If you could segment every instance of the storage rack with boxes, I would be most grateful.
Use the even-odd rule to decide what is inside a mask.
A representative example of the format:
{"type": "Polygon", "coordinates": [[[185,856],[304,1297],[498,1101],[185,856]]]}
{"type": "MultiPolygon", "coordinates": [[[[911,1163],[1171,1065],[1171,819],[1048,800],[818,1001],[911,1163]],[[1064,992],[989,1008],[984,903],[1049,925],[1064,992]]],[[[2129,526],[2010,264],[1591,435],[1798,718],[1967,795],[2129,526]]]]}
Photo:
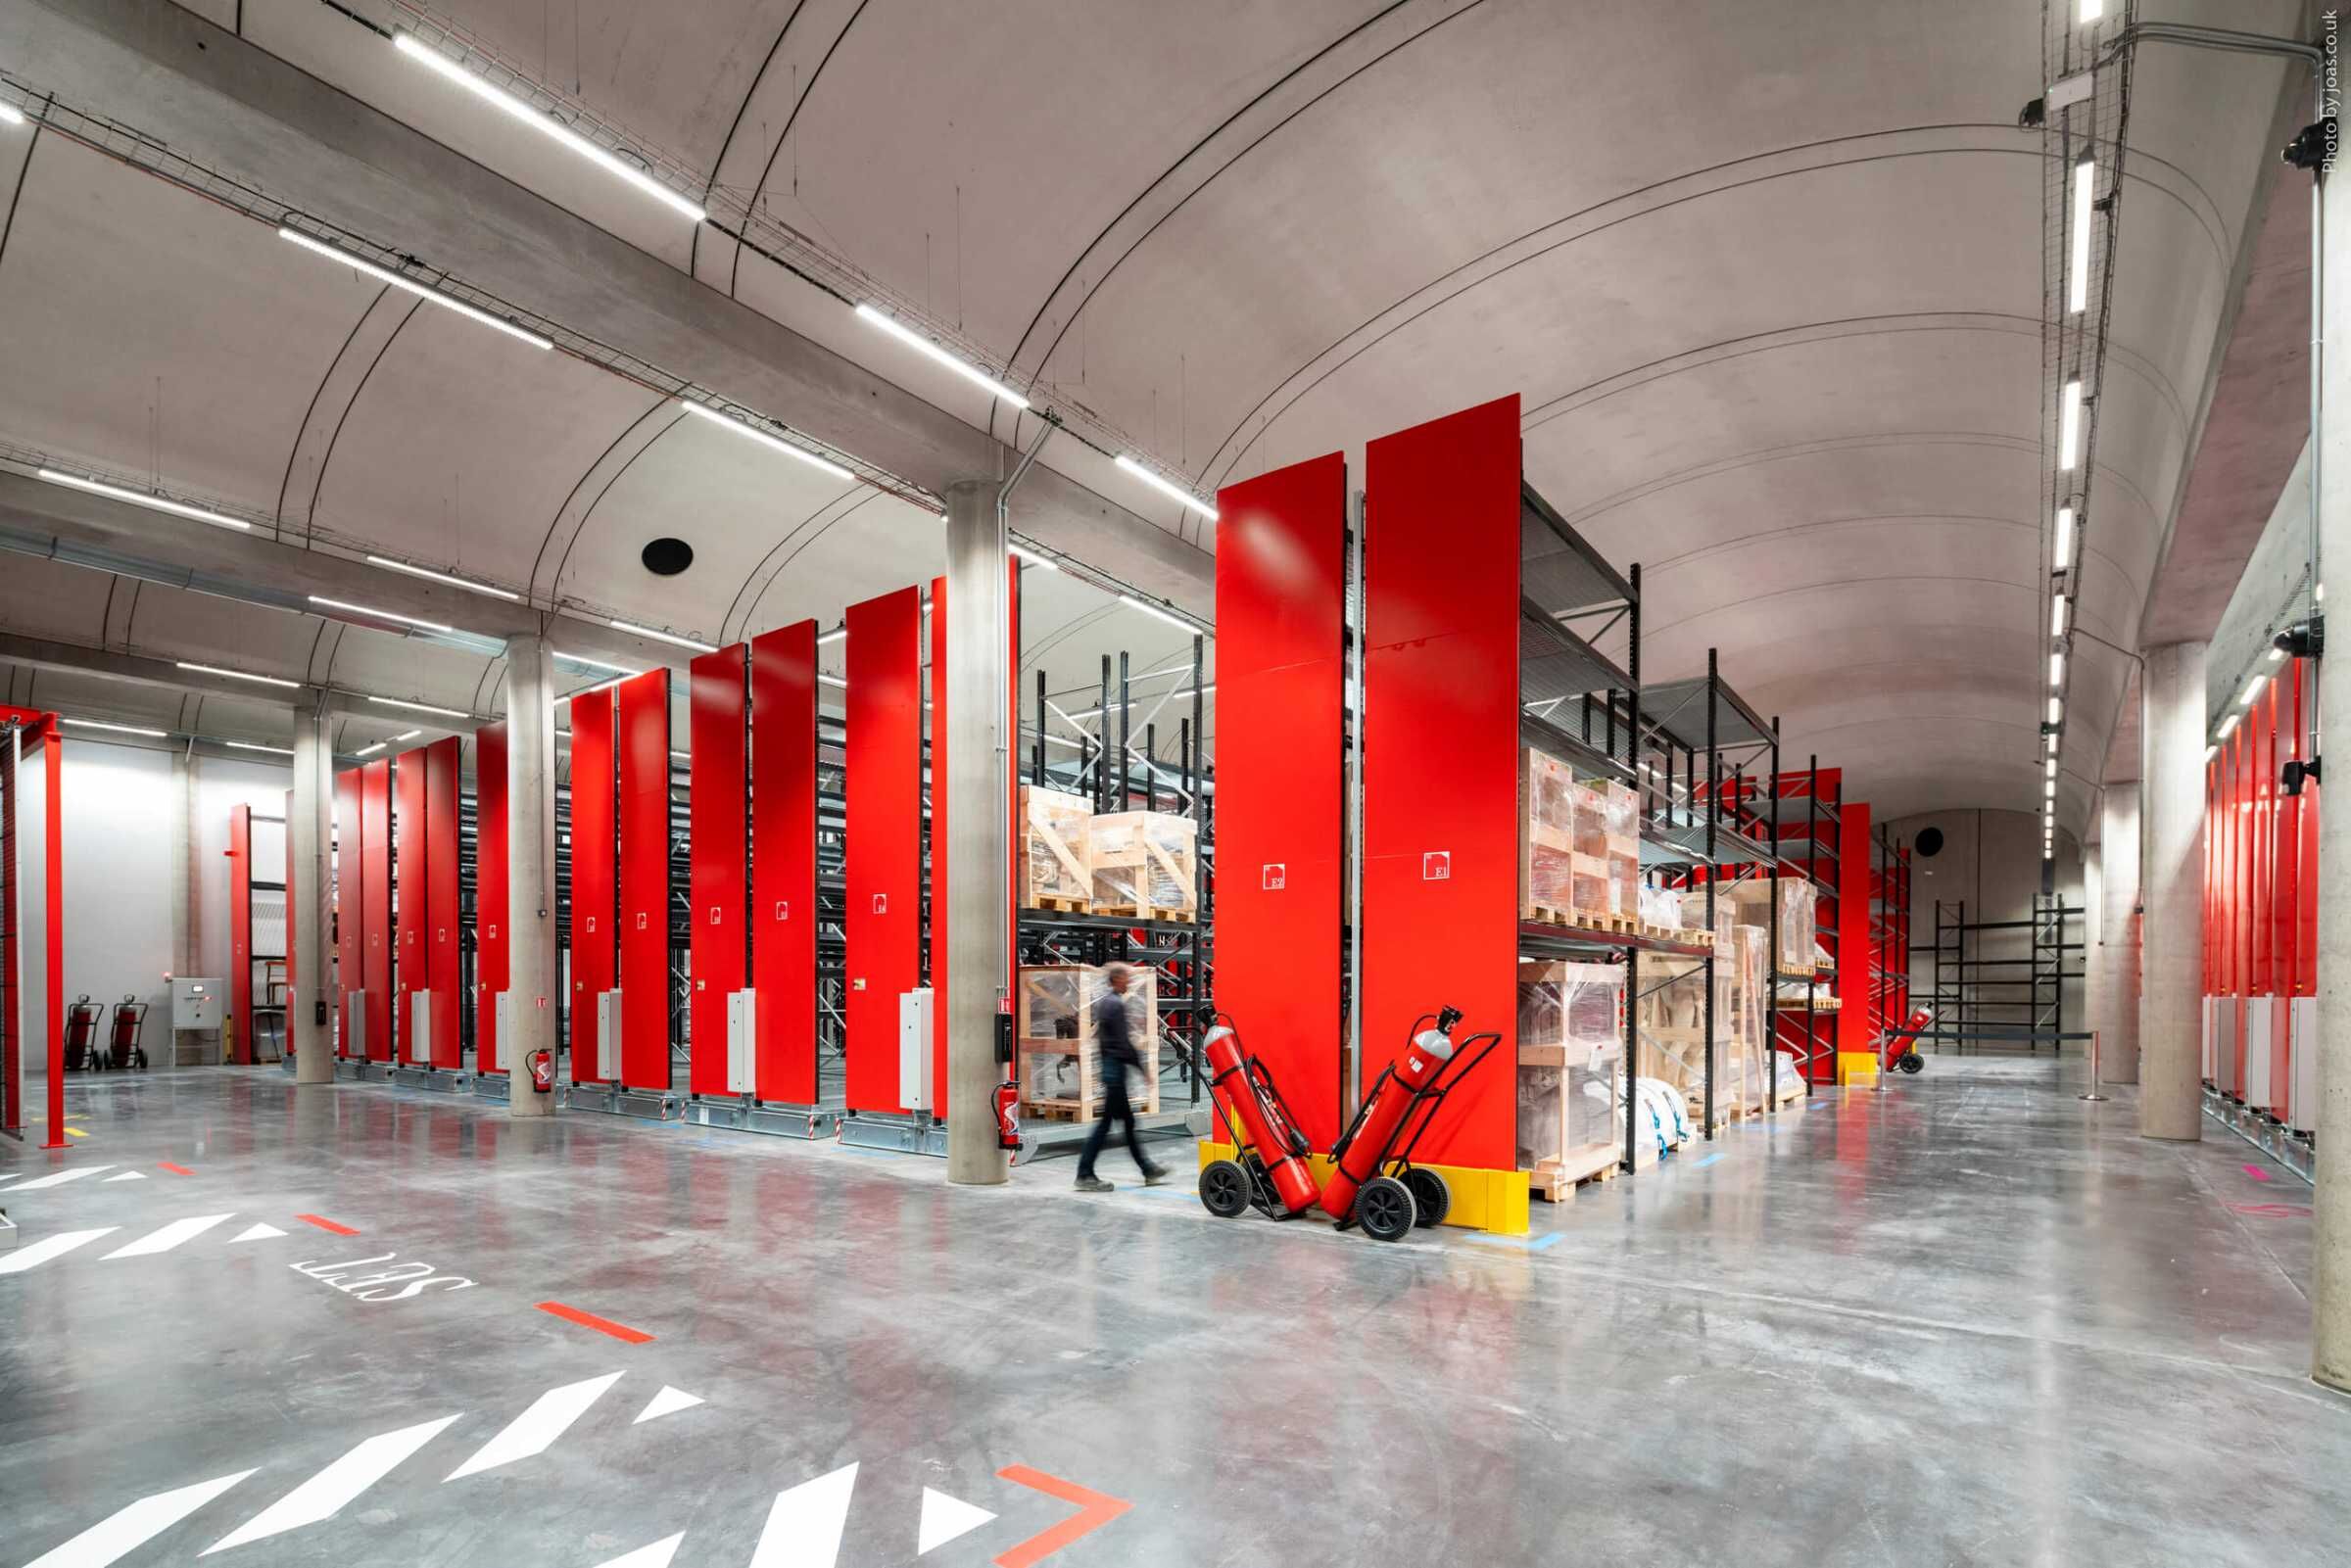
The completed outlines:
{"type": "Polygon", "coordinates": [[[1835,1083],[1844,980],[1838,957],[1842,943],[1842,840],[1845,829],[1840,771],[1821,769],[1814,755],[1800,774],[1775,771],[1769,783],[1766,826],[1778,849],[1777,874],[1782,880],[1799,879],[1810,889],[1810,940],[1803,940],[1784,912],[1772,943],[1772,1009],[1775,1049],[1792,1057],[1807,1084],[1835,1083]]]}

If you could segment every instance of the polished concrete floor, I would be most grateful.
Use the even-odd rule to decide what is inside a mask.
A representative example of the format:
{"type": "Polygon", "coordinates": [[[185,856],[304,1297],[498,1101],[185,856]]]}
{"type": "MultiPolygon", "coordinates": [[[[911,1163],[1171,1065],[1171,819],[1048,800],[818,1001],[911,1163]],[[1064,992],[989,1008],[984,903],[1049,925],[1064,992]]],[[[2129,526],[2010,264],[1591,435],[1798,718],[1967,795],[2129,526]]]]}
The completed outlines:
{"type": "Polygon", "coordinates": [[[2184,1148],[2138,1141],[2129,1096],[2085,1106],[2050,1064],[1943,1060],[1881,1092],[1835,1096],[1538,1214],[1524,1243],[1440,1230],[1388,1248],[1314,1225],[1208,1218],[1184,1187],[1076,1196],[1068,1161],[1024,1167],[1007,1189],[948,1190],[938,1162],[573,1114],[551,1124],[509,1124],[502,1106],[365,1085],[297,1093],[277,1071],[203,1069],[72,1082],[65,1155],[0,1142],[0,1203],[22,1229],[0,1260],[0,1565],[223,1564],[787,1565],[1029,1564],[2320,1564],[2351,1557],[2351,1402],[2306,1382],[2309,1191],[2224,1135],[2184,1148]]]}

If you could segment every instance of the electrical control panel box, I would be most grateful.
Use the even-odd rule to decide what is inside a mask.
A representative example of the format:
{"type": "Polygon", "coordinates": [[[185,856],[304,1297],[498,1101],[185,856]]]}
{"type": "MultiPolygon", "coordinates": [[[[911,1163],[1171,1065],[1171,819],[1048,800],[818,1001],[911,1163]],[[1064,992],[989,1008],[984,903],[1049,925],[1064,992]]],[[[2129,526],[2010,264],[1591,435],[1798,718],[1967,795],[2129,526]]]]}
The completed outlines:
{"type": "Polygon", "coordinates": [[[197,978],[174,976],[171,983],[172,1023],[173,1029],[217,1030],[223,1026],[226,983],[217,978],[197,978]]]}
{"type": "Polygon", "coordinates": [[[755,1087],[756,991],[745,987],[728,995],[726,1077],[728,1093],[752,1094],[755,1087]]]}
{"type": "Polygon", "coordinates": [[[597,999],[598,1040],[596,1077],[605,1081],[618,1081],[620,1075],[622,1017],[622,993],[618,988],[600,992],[597,999]]]}
{"type": "Polygon", "coordinates": [[[910,1111],[929,1111],[933,1105],[934,1022],[934,992],[928,987],[902,992],[899,999],[899,1105],[910,1111]]]}
{"type": "Polygon", "coordinates": [[[352,989],[344,993],[345,1003],[346,1036],[342,1043],[341,1055],[349,1059],[363,1060],[367,1057],[366,1041],[367,992],[363,989],[352,989]]]}
{"type": "Polygon", "coordinates": [[[433,1061],[431,1034],[432,1015],[432,992],[419,990],[410,993],[410,1019],[406,1061],[412,1066],[430,1066],[433,1061]]]}
{"type": "Polygon", "coordinates": [[[494,993],[494,1015],[495,1042],[499,1064],[510,1068],[512,1055],[517,1048],[519,1039],[518,1024],[514,1008],[514,997],[511,991],[502,990],[494,993]]]}

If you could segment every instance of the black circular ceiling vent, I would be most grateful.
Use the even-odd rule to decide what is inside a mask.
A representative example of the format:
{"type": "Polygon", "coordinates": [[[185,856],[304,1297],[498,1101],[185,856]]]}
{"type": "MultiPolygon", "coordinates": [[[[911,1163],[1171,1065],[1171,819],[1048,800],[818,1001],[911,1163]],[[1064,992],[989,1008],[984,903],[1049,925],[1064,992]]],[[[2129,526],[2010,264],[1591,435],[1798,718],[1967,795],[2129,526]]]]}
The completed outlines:
{"type": "Polygon", "coordinates": [[[1940,828],[1930,826],[1921,830],[1914,840],[1914,850],[1920,858],[1931,858],[1939,854],[1944,844],[1944,835],[1940,828]]]}
{"type": "Polygon", "coordinates": [[[685,541],[672,537],[656,538],[644,546],[641,556],[645,568],[656,576],[671,577],[684,573],[694,562],[694,549],[685,541]]]}

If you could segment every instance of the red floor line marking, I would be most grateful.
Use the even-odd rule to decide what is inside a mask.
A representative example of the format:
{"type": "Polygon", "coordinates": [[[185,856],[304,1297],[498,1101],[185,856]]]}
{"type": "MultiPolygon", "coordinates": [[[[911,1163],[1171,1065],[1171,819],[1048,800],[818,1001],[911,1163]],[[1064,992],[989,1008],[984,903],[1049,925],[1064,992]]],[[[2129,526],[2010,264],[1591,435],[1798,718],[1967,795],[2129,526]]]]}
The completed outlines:
{"type": "Polygon", "coordinates": [[[2267,1181],[2271,1178],[2265,1169],[2255,1165],[2247,1164],[2242,1167],[2247,1175],[2256,1180],[2267,1181]]]}
{"type": "Polygon", "coordinates": [[[1024,1465],[1010,1465],[997,1472],[999,1478],[1036,1490],[1082,1508],[1080,1513],[1013,1546],[992,1559],[996,1568],[1028,1568],[1130,1510],[1132,1503],[1103,1495],[1024,1465]]]}
{"type": "Polygon", "coordinates": [[[539,1309],[630,1344],[640,1344],[651,1341],[655,1336],[556,1302],[543,1302],[536,1305],[539,1309]]]}
{"type": "Polygon", "coordinates": [[[300,1213],[294,1216],[300,1220],[337,1235],[346,1236],[355,1236],[360,1233],[356,1229],[312,1213],[300,1213]]]}
{"type": "Polygon", "coordinates": [[[170,1162],[161,1162],[158,1167],[180,1175],[190,1175],[195,1174],[191,1169],[170,1162]]]}

